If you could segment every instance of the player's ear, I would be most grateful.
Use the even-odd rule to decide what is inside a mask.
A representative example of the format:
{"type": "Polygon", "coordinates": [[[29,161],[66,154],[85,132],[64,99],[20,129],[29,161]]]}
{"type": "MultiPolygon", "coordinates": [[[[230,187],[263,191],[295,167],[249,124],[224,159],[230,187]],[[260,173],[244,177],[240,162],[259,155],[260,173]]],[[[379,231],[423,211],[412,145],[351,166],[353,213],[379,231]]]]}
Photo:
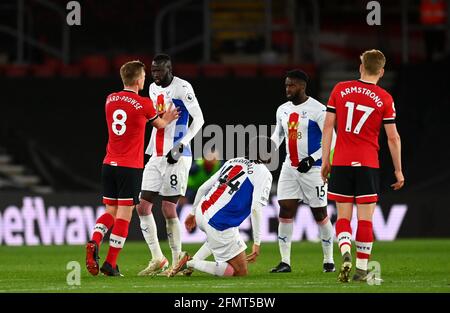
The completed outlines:
{"type": "Polygon", "coordinates": [[[363,64],[360,64],[359,71],[361,75],[363,75],[364,69],[363,64]]]}
{"type": "Polygon", "coordinates": [[[384,73],[384,69],[383,67],[380,71],[379,78],[383,77],[384,73]]]}

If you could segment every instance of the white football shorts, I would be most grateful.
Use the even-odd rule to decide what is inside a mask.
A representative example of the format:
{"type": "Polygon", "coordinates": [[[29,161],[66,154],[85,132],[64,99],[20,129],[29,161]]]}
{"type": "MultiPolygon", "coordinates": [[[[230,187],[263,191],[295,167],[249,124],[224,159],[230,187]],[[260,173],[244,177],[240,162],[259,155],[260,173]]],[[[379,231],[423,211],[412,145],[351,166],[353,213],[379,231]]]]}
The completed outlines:
{"type": "Polygon", "coordinates": [[[168,164],[166,156],[152,156],[147,163],[143,171],[142,190],[157,192],[162,196],[175,196],[179,195],[184,196],[186,192],[187,184],[192,161],[192,157],[188,156],[181,156],[176,164],[168,164]]]}
{"type": "Polygon", "coordinates": [[[281,171],[277,188],[277,196],[278,200],[299,199],[311,207],[315,208],[327,206],[327,184],[324,183],[321,177],[320,167],[313,167],[306,173],[299,173],[296,168],[292,167],[289,163],[284,162],[281,171]]]}
{"type": "Polygon", "coordinates": [[[220,262],[225,262],[230,260],[241,253],[247,249],[247,246],[240,236],[239,229],[238,227],[234,227],[221,231],[214,228],[207,223],[202,214],[200,207],[196,211],[196,222],[198,227],[206,233],[207,239],[207,244],[213,254],[215,261],[220,262]]]}

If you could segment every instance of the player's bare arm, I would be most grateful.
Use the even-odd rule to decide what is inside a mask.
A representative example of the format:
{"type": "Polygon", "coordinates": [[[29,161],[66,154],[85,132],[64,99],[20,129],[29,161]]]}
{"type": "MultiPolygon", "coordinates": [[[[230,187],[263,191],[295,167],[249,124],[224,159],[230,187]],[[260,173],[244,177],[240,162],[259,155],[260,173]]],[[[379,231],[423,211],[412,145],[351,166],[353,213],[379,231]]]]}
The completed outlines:
{"type": "Polygon", "coordinates": [[[152,123],[153,126],[158,129],[163,128],[174,120],[178,119],[179,115],[179,113],[177,109],[173,107],[173,104],[170,104],[169,108],[166,111],[162,116],[155,119],[152,123]]]}
{"type": "Polygon", "coordinates": [[[336,120],[336,114],[331,112],[327,112],[325,118],[322,136],[322,165],[321,172],[322,178],[325,183],[328,181],[328,176],[331,170],[330,157],[330,153],[334,127],[336,120]]]}
{"type": "Polygon", "coordinates": [[[391,186],[394,190],[398,190],[402,188],[404,184],[405,180],[402,172],[401,155],[401,139],[399,135],[395,124],[385,124],[384,126],[387,136],[388,144],[391,155],[393,161],[394,169],[394,173],[397,181],[393,184],[391,186]]]}

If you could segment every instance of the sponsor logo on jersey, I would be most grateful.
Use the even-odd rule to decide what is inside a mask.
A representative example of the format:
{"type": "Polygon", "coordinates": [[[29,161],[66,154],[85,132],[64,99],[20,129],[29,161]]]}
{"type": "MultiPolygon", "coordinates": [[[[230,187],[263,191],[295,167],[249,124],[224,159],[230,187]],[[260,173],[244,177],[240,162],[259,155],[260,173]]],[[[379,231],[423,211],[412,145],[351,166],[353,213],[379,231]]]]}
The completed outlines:
{"type": "Polygon", "coordinates": [[[299,125],[299,122],[291,121],[292,122],[287,122],[288,126],[288,130],[297,130],[299,125]]]}

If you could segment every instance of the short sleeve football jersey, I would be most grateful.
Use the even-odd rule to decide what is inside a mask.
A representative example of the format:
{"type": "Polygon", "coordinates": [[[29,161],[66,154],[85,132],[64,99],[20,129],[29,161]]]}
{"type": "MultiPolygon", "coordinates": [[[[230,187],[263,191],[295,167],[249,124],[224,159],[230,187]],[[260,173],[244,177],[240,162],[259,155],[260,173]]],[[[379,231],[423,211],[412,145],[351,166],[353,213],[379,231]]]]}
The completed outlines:
{"type": "MultiPolygon", "coordinates": [[[[162,87],[152,83],[149,88],[149,95],[153,102],[158,114],[163,114],[168,108],[171,103],[179,110],[179,118],[171,122],[164,129],[153,130],[149,144],[146,150],[146,154],[157,156],[164,156],[177,144],[185,137],[188,131],[190,111],[195,107],[199,109],[199,105],[193,89],[190,83],[178,77],[174,76],[170,85],[166,87],[162,87]]],[[[183,156],[191,156],[191,150],[188,144],[183,152],[183,156]]]]}
{"type": "Polygon", "coordinates": [[[144,162],[144,152],[145,126],[147,121],[151,121],[157,118],[157,114],[151,100],[140,96],[132,91],[124,90],[119,92],[110,94],[106,100],[105,111],[108,130],[108,141],[106,154],[103,163],[114,166],[137,168],[143,168],[144,162]]]}
{"type": "Polygon", "coordinates": [[[391,95],[382,88],[374,84],[359,80],[339,82],[334,88],[331,94],[328,102],[327,111],[331,112],[336,114],[337,124],[337,138],[333,160],[333,165],[338,166],[365,166],[375,168],[379,167],[378,153],[379,147],[378,140],[381,127],[383,123],[395,123],[396,114],[393,100],[391,95]]]}

